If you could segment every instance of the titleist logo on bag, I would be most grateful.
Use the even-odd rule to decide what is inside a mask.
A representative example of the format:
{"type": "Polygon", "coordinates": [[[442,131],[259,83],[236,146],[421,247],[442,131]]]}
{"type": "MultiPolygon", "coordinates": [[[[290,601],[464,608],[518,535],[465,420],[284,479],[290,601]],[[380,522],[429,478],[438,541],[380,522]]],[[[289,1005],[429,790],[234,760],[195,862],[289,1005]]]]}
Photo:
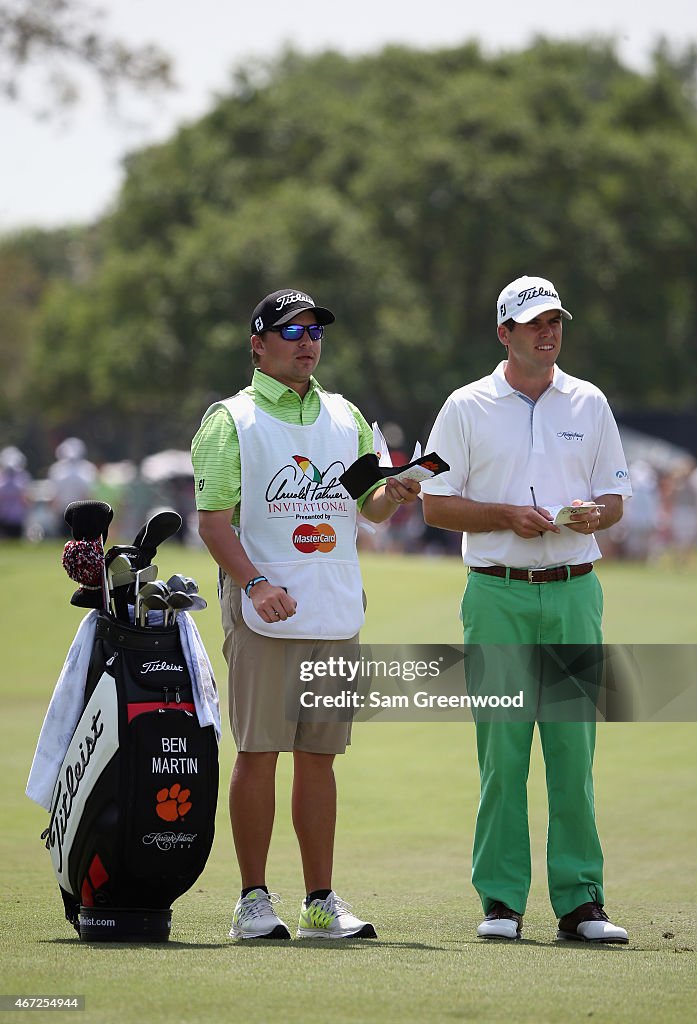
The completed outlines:
{"type": "Polygon", "coordinates": [[[144,662],[141,667],[140,674],[144,675],[149,673],[171,671],[180,673],[184,672],[184,666],[180,664],[168,662],[161,660],[154,660],[152,661],[144,662]]]}
{"type": "Polygon", "coordinates": [[[66,889],[70,888],[67,872],[69,856],[73,841],[86,801],[107,765],[118,749],[117,700],[112,677],[104,673],[84,710],[63,762],[53,793],[49,826],[44,834],[58,880],[66,889]]]}

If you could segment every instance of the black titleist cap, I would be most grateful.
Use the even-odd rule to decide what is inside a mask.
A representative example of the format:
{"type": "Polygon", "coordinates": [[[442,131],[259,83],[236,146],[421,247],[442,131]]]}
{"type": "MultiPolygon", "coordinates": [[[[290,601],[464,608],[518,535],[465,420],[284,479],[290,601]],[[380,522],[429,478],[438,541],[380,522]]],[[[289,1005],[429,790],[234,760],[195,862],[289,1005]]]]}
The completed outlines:
{"type": "Polygon", "coordinates": [[[329,309],[316,306],[314,300],[306,293],[292,289],[281,289],[266,296],[256,307],[251,318],[251,334],[259,334],[272,327],[282,326],[290,321],[299,313],[305,310],[311,309],[315,315],[317,324],[326,325],[335,321],[335,316],[329,309]]]}

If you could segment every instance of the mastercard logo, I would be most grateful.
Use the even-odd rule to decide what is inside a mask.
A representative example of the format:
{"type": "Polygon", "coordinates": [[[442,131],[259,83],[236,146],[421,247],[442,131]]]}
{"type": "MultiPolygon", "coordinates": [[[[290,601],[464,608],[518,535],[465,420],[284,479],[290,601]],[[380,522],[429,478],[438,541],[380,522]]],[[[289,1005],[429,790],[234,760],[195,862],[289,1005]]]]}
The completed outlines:
{"type": "Polygon", "coordinates": [[[316,525],[304,524],[297,527],[293,530],[292,540],[295,547],[301,552],[310,553],[317,551],[328,552],[334,549],[336,545],[336,533],[330,525],[321,523],[316,525]]]}

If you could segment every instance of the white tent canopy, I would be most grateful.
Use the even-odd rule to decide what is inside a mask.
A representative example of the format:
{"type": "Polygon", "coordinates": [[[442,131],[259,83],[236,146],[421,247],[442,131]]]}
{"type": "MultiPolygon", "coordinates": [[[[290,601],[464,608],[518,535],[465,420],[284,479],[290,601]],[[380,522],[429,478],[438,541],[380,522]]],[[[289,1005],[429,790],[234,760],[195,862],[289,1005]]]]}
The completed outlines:
{"type": "Polygon", "coordinates": [[[177,477],[193,477],[193,469],[189,451],[170,449],[156,453],[145,458],[141,464],[141,474],[144,480],[153,483],[177,477]]]}

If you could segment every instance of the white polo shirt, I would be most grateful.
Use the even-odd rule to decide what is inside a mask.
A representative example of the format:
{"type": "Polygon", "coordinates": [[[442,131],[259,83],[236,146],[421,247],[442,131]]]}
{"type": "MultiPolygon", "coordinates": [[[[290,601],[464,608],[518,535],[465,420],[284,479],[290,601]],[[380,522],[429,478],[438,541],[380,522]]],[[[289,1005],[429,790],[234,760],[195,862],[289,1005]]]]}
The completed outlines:
{"type": "MultiPolygon", "coordinates": [[[[425,451],[435,451],[450,464],[450,471],[421,484],[423,493],[462,497],[479,502],[532,505],[531,486],[539,507],[569,504],[575,499],[590,500],[604,494],[631,495],[629,475],[617,427],[605,395],[591,383],[572,377],[555,366],[552,384],[536,403],[513,389],[505,379],[503,361],[492,374],[453,392],[437,416],[425,451]]],[[[602,556],[594,536],[583,536],[563,526],[559,535],[547,531],[539,538],[523,539],[510,530],[463,534],[464,563],[474,566],[501,565],[524,568],[538,568],[595,561],[602,556]]]]}

